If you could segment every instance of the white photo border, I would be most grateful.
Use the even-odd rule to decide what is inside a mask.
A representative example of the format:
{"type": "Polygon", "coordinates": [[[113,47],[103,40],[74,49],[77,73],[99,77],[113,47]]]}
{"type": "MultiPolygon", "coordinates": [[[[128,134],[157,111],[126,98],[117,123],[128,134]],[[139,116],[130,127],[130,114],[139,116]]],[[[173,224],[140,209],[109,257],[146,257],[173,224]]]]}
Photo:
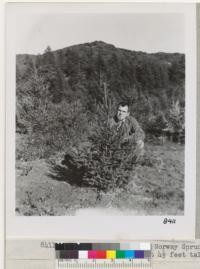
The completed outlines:
{"type": "Polygon", "coordinates": [[[195,3],[177,4],[145,3],[69,3],[62,4],[55,3],[7,3],[6,16],[6,235],[7,239],[12,238],[56,238],[79,241],[104,240],[112,240],[117,241],[126,240],[175,239],[193,239],[195,236],[195,208],[196,186],[196,94],[196,22],[196,7],[195,3]],[[185,17],[186,41],[186,132],[185,155],[185,197],[184,216],[170,216],[176,219],[176,224],[163,224],[163,221],[166,216],[111,216],[107,217],[103,216],[89,216],[85,217],[77,216],[48,217],[18,216],[15,215],[15,105],[15,89],[16,85],[15,78],[15,71],[16,65],[15,58],[16,22],[15,24],[16,15],[19,16],[20,12],[34,12],[38,14],[75,13],[180,13],[184,13],[185,17]]]}

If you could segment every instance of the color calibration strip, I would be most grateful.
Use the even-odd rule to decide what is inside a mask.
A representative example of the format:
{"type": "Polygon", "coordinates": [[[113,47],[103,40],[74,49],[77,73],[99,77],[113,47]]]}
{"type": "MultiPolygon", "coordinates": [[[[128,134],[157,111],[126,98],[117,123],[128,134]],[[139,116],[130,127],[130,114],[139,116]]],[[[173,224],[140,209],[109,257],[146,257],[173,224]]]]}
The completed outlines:
{"type": "Polygon", "coordinates": [[[55,250],[89,250],[130,250],[134,249],[143,250],[150,250],[151,248],[151,244],[148,242],[133,242],[129,243],[78,243],[55,243],[55,250]]]}
{"type": "Polygon", "coordinates": [[[82,243],[78,244],[72,243],[55,243],[56,261],[56,269],[68,268],[81,269],[85,268],[86,269],[96,268],[103,269],[114,268],[112,269],[120,268],[118,269],[147,268],[151,268],[151,244],[144,242],[134,242],[130,243],[94,243],[96,244],[88,243],[82,243]]]}
{"type": "Polygon", "coordinates": [[[125,243],[119,244],[121,243],[115,244],[102,243],[90,244],[92,243],[70,244],[72,243],[55,244],[56,255],[56,259],[147,259],[151,258],[151,247],[150,243],[144,243],[142,242],[138,243],[134,243],[126,244],[125,243]]]}
{"type": "Polygon", "coordinates": [[[146,259],[151,257],[151,251],[149,250],[101,250],[91,250],[87,251],[81,250],[63,250],[59,251],[56,251],[56,258],[59,259],[146,259]]]}

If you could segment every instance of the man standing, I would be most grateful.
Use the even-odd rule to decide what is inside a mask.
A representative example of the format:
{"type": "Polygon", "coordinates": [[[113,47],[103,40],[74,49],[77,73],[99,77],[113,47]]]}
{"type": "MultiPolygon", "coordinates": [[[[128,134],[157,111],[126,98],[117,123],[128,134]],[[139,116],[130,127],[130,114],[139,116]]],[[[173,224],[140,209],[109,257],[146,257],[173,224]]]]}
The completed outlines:
{"type": "Polygon", "coordinates": [[[119,103],[117,112],[115,116],[109,120],[109,124],[113,131],[119,133],[121,137],[121,147],[127,147],[131,149],[132,153],[131,152],[132,158],[133,156],[136,162],[143,154],[144,152],[144,142],[145,136],[144,132],[135,118],[130,115],[129,106],[129,104],[125,102],[120,102],[122,103],[119,103]]]}

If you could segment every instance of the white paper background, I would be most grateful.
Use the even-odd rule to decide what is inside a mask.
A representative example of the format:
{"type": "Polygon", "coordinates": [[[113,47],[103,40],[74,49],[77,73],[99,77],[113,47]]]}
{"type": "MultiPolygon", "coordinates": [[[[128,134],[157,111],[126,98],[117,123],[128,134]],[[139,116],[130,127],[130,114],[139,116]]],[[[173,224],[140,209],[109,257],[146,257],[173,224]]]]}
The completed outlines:
{"type": "Polygon", "coordinates": [[[121,240],[140,239],[185,239],[194,238],[195,232],[195,191],[196,169],[196,35],[195,4],[121,4],[79,4],[55,5],[42,4],[38,5],[28,4],[8,4],[7,16],[6,65],[6,138],[6,211],[7,215],[6,220],[6,234],[8,238],[12,237],[17,238],[25,237],[30,238],[43,238],[48,237],[55,238],[64,238],[76,240],[113,240],[117,241],[121,240]],[[185,215],[181,217],[176,217],[176,225],[164,225],[163,220],[165,216],[161,217],[118,217],[96,217],[92,216],[82,217],[27,217],[15,216],[15,111],[15,40],[17,32],[15,20],[17,13],[19,17],[20,12],[34,12],[42,14],[50,12],[53,13],[63,13],[72,12],[99,13],[103,12],[112,13],[128,13],[133,12],[144,13],[148,12],[175,13],[179,12],[185,14],[186,22],[186,133],[185,162],[185,215]]]}

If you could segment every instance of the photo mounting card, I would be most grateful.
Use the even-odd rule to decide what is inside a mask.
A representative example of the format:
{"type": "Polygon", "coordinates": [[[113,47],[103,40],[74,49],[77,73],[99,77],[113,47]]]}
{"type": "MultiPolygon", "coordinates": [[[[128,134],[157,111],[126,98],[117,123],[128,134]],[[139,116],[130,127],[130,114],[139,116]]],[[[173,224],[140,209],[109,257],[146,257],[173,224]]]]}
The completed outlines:
{"type": "Polygon", "coordinates": [[[163,239],[192,239],[195,233],[196,129],[196,5],[192,4],[112,3],[108,4],[98,3],[32,4],[8,3],[6,10],[6,221],[7,238],[38,237],[66,238],[70,240],[100,240],[163,239]]]}

